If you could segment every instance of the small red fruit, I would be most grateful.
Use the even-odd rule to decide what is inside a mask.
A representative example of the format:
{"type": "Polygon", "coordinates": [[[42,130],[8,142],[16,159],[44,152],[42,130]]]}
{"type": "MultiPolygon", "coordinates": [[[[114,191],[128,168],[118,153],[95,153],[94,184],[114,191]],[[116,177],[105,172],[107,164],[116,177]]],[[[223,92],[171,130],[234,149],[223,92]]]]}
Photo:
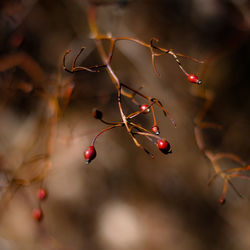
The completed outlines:
{"type": "Polygon", "coordinates": [[[170,148],[170,144],[168,143],[169,142],[163,139],[159,139],[161,140],[158,140],[158,144],[157,144],[159,149],[165,154],[171,153],[172,152],[170,148]]]}
{"type": "Polygon", "coordinates": [[[145,104],[141,105],[140,106],[140,111],[144,114],[148,114],[146,113],[150,112],[150,110],[149,105],[145,104]]]}
{"type": "Polygon", "coordinates": [[[95,146],[89,146],[89,148],[84,152],[84,156],[86,160],[86,164],[89,164],[96,156],[96,151],[94,147],[95,146]]]}
{"type": "Polygon", "coordinates": [[[199,80],[197,76],[192,74],[190,74],[186,77],[188,77],[189,82],[199,84],[203,83],[201,82],[203,81],[199,80]]]}
{"type": "Polygon", "coordinates": [[[39,200],[43,200],[47,197],[47,193],[46,189],[42,188],[40,188],[37,192],[37,197],[39,200]]]}
{"type": "Polygon", "coordinates": [[[33,219],[37,221],[41,221],[43,217],[43,213],[41,209],[39,208],[35,208],[32,213],[33,215],[33,219]]]}
{"type": "Polygon", "coordinates": [[[219,205],[224,205],[226,201],[226,199],[224,198],[220,198],[218,202],[221,204],[219,205]]]}
{"type": "Polygon", "coordinates": [[[152,132],[156,134],[157,135],[159,135],[160,134],[159,129],[160,128],[156,125],[152,127],[152,132]]]}

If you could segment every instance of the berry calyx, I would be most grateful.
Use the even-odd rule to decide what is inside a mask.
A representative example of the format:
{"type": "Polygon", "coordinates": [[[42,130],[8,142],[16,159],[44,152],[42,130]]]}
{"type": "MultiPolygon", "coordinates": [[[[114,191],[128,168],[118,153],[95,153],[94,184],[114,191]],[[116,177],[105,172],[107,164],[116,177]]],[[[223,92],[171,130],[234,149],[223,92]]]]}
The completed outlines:
{"type": "Polygon", "coordinates": [[[189,82],[199,84],[203,83],[201,82],[203,81],[199,80],[197,76],[192,74],[188,74],[190,75],[187,75],[189,82]]]}
{"type": "Polygon", "coordinates": [[[33,217],[33,219],[37,221],[41,221],[43,217],[43,213],[41,209],[39,208],[35,208],[32,213],[33,217]]]}
{"type": "Polygon", "coordinates": [[[84,152],[84,156],[86,160],[86,164],[89,164],[96,156],[96,151],[94,147],[95,146],[89,146],[89,148],[84,152]]]}
{"type": "Polygon", "coordinates": [[[140,106],[140,111],[144,114],[148,114],[146,113],[150,112],[150,110],[149,105],[145,104],[141,105],[140,106]]]}
{"type": "Polygon", "coordinates": [[[159,128],[157,125],[154,125],[152,128],[152,132],[156,134],[157,135],[161,134],[160,133],[159,128]]]}
{"type": "Polygon", "coordinates": [[[94,118],[98,119],[102,119],[103,114],[102,113],[100,110],[96,109],[94,109],[92,114],[94,118]]]}
{"type": "Polygon", "coordinates": [[[158,147],[161,151],[162,152],[165,154],[172,153],[169,142],[163,139],[159,139],[157,145],[158,147]]]}
{"type": "Polygon", "coordinates": [[[42,188],[40,188],[37,192],[37,197],[39,200],[43,200],[47,198],[47,193],[46,189],[42,188]]]}

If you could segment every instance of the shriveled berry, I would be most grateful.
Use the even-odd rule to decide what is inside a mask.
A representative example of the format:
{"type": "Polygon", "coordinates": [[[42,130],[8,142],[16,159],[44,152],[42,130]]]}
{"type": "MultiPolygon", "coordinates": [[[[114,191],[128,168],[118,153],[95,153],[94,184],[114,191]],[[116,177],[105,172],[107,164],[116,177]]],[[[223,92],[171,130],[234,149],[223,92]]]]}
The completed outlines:
{"type": "Polygon", "coordinates": [[[39,208],[35,208],[32,213],[33,217],[33,219],[37,221],[41,221],[43,217],[43,213],[41,209],[39,208]]]}
{"type": "Polygon", "coordinates": [[[159,135],[160,134],[159,127],[155,125],[155,126],[152,127],[152,132],[156,134],[157,135],[159,135]]]}
{"type": "Polygon", "coordinates": [[[103,114],[102,113],[100,110],[96,109],[94,109],[92,114],[94,117],[94,118],[98,119],[102,119],[103,114]]]}
{"type": "Polygon", "coordinates": [[[149,105],[145,104],[141,105],[140,106],[140,111],[144,114],[148,114],[146,113],[150,112],[150,110],[149,105]]]}
{"type": "Polygon", "coordinates": [[[47,195],[47,193],[46,189],[42,188],[40,188],[37,192],[37,197],[39,200],[43,200],[46,199],[47,195]]]}
{"type": "Polygon", "coordinates": [[[171,153],[172,152],[170,146],[169,142],[163,139],[159,139],[161,140],[158,140],[158,144],[157,144],[159,149],[165,154],[171,153]]]}
{"type": "Polygon", "coordinates": [[[190,74],[186,77],[188,77],[189,82],[199,84],[203,83],[201,82],[203,81],[199,80],[197,76],[192,74],[190,74]]]}
{"type": "Polygon", "coordinates": [[[84,156],[86,160],[86,164],[89,164],[96,156],[96,151],[94,147],[95,146],[89,146],[89,148],[84,152],[84,156]]]}

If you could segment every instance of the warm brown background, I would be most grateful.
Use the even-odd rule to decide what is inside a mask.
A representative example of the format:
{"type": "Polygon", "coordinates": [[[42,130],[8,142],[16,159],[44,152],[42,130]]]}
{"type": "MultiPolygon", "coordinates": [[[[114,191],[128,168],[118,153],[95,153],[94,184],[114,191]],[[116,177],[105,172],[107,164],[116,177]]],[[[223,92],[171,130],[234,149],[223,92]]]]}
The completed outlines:
{"type": "MultiPolygon", "coordinates": [[[[144,48],[125,42],[119,44],[112,64],[121,80],[136,88],[144,84],[143,92],[161,99],[178,124],[176,129],[158,112],[161,134],[171,142],[173,154],[165,156],[145,140],[145,144],[157,155],[154,161],[135,146],[124,130],[119,128],[100,137],[96,143],[97,157],[90,165],[86,166],[82,154],[98,131],[106,127],[90,116],[93,107],[103,110],[105,119],[113,121],[120,119],[116,101],[116,92],[105,71],[97,74],[79,73],[73,76],[61,70],[62,55],[69,48],[76,54],[82,45],[88,48],[82,60],[85,66],[100,62],[89,35],[86,13],[87,2],[83,0],[33,0],[13,1],[1,0],[0,5],[0,52],[2,56],[24,51],[40,63],[50,82],[71,81],[76,85],[68,107],[59,122],[51,170],[44,182],[50,197],[42,205],[45,215],[41,225],[34,222],[30,213],[36,205],[35,195],[38,184],[20,189],[1,211],[0,236],[0,250],[24,249],[145,250],[220,250],[245,250],[250,249],[249,183],[245,180],[236,181],[235,185],[247,198],[242,200],[230,188],[225,206],[220,206],[217,201],[222,191],[222,182],[218,180],[209,188],[205,185],[213,172],[210,163],[198,149],[194,140],[193,119],[203,103],[190,94],[190,85],[171,56],[161,57],[157,62],[161,77],[157,78],[153,71],[149,52],[144,48]]],[[[206,145],[215,152],[226,152],[235,153],[249,163],[250,135],[249,116],[250,103],[249,89],[250,44],[249,40],[250,18],[250,7],[248,1],[190,0],[145,0],[115,1],[111,4],[100,6],[98,20],[102,33],[111,33],[115,36],[132,36],[148,42],[153,37],[159,37],[161,47],[172,48],[177,52],[203,59],[209,59],[209,63],[203,67],[187,60],[181,60],[189,73],[199,73],[203,81],[203,86],[215,92],[215,101],[206,119],[223,125],[223,132],[206,130],[206,145]]],[[[13,171],[24,157],[21,153],[28,137],[44,137],[32,129],[41,109],[39,98],[31,92],[27,93],[14,89],[6,92],[7,84],[31,80],[20,68],[13,68],[0,73],[1,104],[0,117],[0,153],[1,167],[13,171]]],[[[150,115],[142,117],[140,122],[150,129],[152,124],[150,115]]],[[[128,102],[127,112],[132,112],[136,107],[128,102]]],[[[231,161],[224,161],[224,167],[234,167],[231,161]]],[[[41,149],[38,144],[35,149],[38,154],[41,149]]],[[[29,172],[35,171],[33,165],[29,172]]]]}

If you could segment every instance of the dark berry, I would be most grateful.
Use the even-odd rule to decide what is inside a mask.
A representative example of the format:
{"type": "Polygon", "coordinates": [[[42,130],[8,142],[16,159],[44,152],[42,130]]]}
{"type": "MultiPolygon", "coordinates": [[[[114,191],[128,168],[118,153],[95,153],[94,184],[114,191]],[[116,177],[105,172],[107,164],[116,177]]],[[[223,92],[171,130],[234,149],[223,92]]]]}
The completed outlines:
{"type": "Polygon", "coordinates": [[[101,111],[96,109],[94,109],[92,115],[93,113],[94,118],[98,119],[102,119],[102,115],[103,115],[101,111]]]}

